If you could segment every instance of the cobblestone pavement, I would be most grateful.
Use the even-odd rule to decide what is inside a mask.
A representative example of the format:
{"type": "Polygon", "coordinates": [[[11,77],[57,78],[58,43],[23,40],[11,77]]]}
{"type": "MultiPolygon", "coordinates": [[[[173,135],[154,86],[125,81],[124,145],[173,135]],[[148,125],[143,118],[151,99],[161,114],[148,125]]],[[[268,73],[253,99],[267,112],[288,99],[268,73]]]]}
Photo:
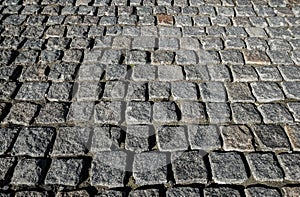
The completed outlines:
{"type": "Polygon", "coordinates": [[[0,196],[187,196],[191,196],[292,197],[300,197],[300,0],[94,0],[0,0],[0,165],[0,196]]]}

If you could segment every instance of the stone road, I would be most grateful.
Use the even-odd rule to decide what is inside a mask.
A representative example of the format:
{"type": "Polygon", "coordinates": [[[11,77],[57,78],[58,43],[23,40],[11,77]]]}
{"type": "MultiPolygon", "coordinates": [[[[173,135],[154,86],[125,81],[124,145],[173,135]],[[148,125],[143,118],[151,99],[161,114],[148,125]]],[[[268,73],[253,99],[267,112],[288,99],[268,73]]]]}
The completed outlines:
{"type": "Polygon", "coordinates": [[[189,196],[294,197],[300,197],[300,0],[86,0],[0,0],[0,183],[0,196],[189,196]]]}

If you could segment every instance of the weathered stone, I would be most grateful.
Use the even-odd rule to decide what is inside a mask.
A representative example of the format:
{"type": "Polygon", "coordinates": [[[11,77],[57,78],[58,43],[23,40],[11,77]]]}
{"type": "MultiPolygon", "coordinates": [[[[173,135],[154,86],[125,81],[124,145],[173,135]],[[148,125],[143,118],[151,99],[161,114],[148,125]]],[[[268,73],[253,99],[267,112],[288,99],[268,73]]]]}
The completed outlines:
{"type": "Polygon", "coordinates": [[[97,195],[96,193],[95,197],[107,197],[111,196],[118,197],[123,197],[124,193],[125,192],[110,190],[106,190],[104,191],[100,191],[97,195]]]}
{"type": "Polygon", "coordinates": [[[151,122],[152,121],[151,116],[151,104],[148,102],[128,102],[127,105],[125,118],[127,123],[130,124],[146,124],[151,122]]]}
{"type": "Polygon", "coordinates": [[[253,139],[250,131],[247,126],[241,125],[230,125],[228,126],[223,126],[219,129],[221,129],[221,134],[223,141],[223,149],[226,151],[254,151],[254,148],[252,143],[253,139]]]}
{"type": "Polygon", "coordinates": [[[238,183],[242,183],[248,179],[246,171],[241,155],[237,153],[233,152],[223,152],[221,153],[213,152],[209,154],[210,164],[211,162],[212,173],[213,179],[216,183],[225,184],[231,183],[232,184],[238,183]]]}
{"type": "Polygon", "coordinates": [[[12,150],[13,154],[18,155],[27,155],[35,157],[42,156],[44,156],[48,150],[51,141],[54,134],[54,130],[53,128],[33,127],[28,127],[21,130],[14,145],[12,150]]]}
{"type": "Polygon", "coordinates": [[[300,193],[300,188],[298,187],[292,187],[286,186],[288,187],[284,187],[282,188],[284,192],[284,196],[287,197],[291,197],[296,196],[298,195],[299,197],[300,193]]]}
{"type": "Polygon", "coordinates": [[[207,68],[205,65],[189,65],[184,67],[184,70],[186,74],[186,79],[189,80],[199,80],[206,81],[210,79],[209,76],[207,68]]]}
{"type": "Polygon", "coordinates": [[[232,102],[253,102],[255,101],[251,93],[250,87],[249,87],[248,83],[244,83],[234,82],[232,83],[226,83],[227,92],[228,96],[228,99],[232,102]]]}
{"type": "Polygon", "coordinates": [[[158,66],[158,79],[161,81],[174,81],[183,80],[184,78],[183,74],[182,69],[180,66],[170,65],[165,65],[163,66],[158,66]]]}
{"type": "Polygon", "coordinates": [[[51,101],[69,101],[71,96],[73,84],[71,83],[52,83],[52,84],[49,89],[48,93],[46,94],[46,98],[51,101]]]}
{"type": "Polygon", "coordinates": [[[215,125],[188,125],[188,139],[190,143],[191,148],[194,149],[200,149],[204,151],[208,151],[212,150],[219,149],[221,145],[220,138],[220,134],[215,125]]]}
{"type": "Polygon", "coordinates": [[[225,51],[220,51],[221,58],[223,63],[228,64],[236,65],[240,65],[244,64],[244,61],[242,53],[236,50],[223,50],[225,51]]]}
{"type": "Polygon", "coordinates": [[[75,79],[75,72],[78,65],[73,63],[70,63],[66,64],[55,64],[50,70],[50,72],[48,76],[48,79],[54,81],[54,82],[58,82],[71,81],[75,79]]]}
{"type": "Polygon", "coordinates": [[[289,138],[289,140],[294,151],[299,151],[300,149],[300,125],[298,124],[287,124],[289,125],[285,125],[285,130],[289,138]]]}
{"type": "Polygon", "coordinates": [[[220,102],[217,102],[213,103],[206,103],[206,107],[208,116],[210,120],[210,123],[217,123],[217,124],[221,123],[225,123],[230,121],[230,113],[231,115],[230,109],[227,103],[220,102]]]}
{"type": "Polygon", "coordinates": [[[276,68],[278,67],[268,66],[261,66],[259,67],[255,67],[256,70],[258,74],[260,79],[264,81],[281,81],[282,79],[282,78],[278,69],[276,68]]]}
{"type": "Polygon", "coordinates": [[[3,100],[10,100],[13,95],[14,92],[17,86],[17,84],[13,82],[4,82],[0,83],[0,99],[3,100]]]}
{"type": "Polygon", "coordinates": [[[279,66],[278,68],[282,75],[285,81],[299,81],[300,79],[300,67],[296,66],[293,66],[286,65],[282,66],[279,66]]]}
{"type": "Polygon", "coordinates": [[[122,81],[109,81],[105,83],[105,87],[104,89],[102,98],[111,100],[112,99],[124,99],[126,95],[124,94],[126,94],[125,90],[127,89],[127,83],[122,81]]]}
{"type": "Polygon", "coordinates": [[[237,189],[232,188],[228,187],[218,187],[212,188],[208,187],[210,188],[205,188],[204,191],[204,197],[221,196],[233,196],[240,197],[242,196],[241,192],[237,189]]]}
{"type": "Polygon", "coordinates": [[[8,176],[11,176],[11,171],[13,166],[15,162],[15,158],[11,157],[7,157],[5,158],[1,158],[0,161],[0,180],[2,185],[3,183],[8,180],[6,180],[8,176]]]}
{"type": "Polygon", "coordinates": [[[78,102],[83,101],[93,101],[98,100],[99,94],[101,94],[102,90],[102,88],[100,84],[99,83],[91,82],[87,82],[83,81],[85,82],[79,82],[74,84],[72,94],[73,100],[78,102]]]}
{"type": "Polygon", "coordinates": [[[283,181],[283,172],[279,166],[278,162],[275,160],[275,156],[273,154],[269,153],[250,153],[247,157],[248,162],[252,173],[255,180],[263,182],[264,181],[283,181]]]}
{"type": "Polygon", "coordinates": [[[283,100],[284,98],[284,96],[278,84],[273,82],[258,82],[256,83],[251,83],[251,88],[252,86],[253,93],[257,100],[257,101],[262,102],[270,102],[274,101],[283,100]]]}
{"type": "Polygon", "coordinates": [[[240,124],[259,123],[262,121],[259,113],[254,104],[250,103],[232,103],[231,106],[232,114],[232,118],[234,122],[240,124]]]}
{"type": "Polygon", "coordinates": [[[148,86],[149,90],[149,99],[169,99],[169,98],[171,94],[171,84],[168,82],[163,82],[155,81],[153,82],[149,82],[148,86]]]}
{"type": "Polygon", "coordinates": [[[261,113],[263,117],[264,122],[267,123],[288,123],[293,121],[292,115],[290,113],[286,107],[281,104],[275,103],[273,104],[260,104],[262,105],[258,106],[258,109],[261,113]]]}
{"type": "Polygon", "coordinates": [[[178,50],[180,51],[176,51],[176,55],[175,60],[177,64],[182,65],[191,65],[199,63],[197,61],[197,56],[195,52],[191,50],[178,50]]]}
{"type": "Polygon", "coordinates": [[[123,180],[125,176],[126,158],[127,156],[125,152],[118,151],[114,151],[112,152],[98,152],[95,156],[92,163],[92,171],[91,184],[94,186],[119,187],[123,187],[123,180]]]}
{"type": "Polygon", "coordinates": [[[262,51],[254,50],[248,50],[243,52],[244,54],[244,56],[246,64],[251,64],[266,65],[270,64],[270,61],[266,53],[262,51]]]}
{"type": "Polygon", "coordinates": [[[34,82],[30,83],[30,82],[23,84],[18,92],[18,93],[15,98],[15,99],[20,100],[37,101],[42,100],[45,96],[45,94],[49,85],[48,83],[34,82]]]}
{"type": "Polygon", "coordinates": [[[133,151],[139,153],[139,152],[148,151],[150,146],[150,145],[148,142],[150,136],[153,135],[154,135],[154,128],[150,127],[152,126],[144,125],[129,125],[128,127],[127,125],[125,144],[125,149],[133,151]]]}
{"type": "MultiPolygon", "coordinates": [[[[79,68],[77,75],[78,77],[77,79],[80,81],[99,81],[103,75],[104,69],[105,66],[101,64],[91,63],[83,63],[79,68]]],[[[108,65],[107,67],[109,67],[108,65]]]]}
{"type": "Polygon", "coordinates": [[[267,125],[253,125],[251,128],[257,140],[260,149],[264,151],[279,150],[289,150],[289,143],[286,135],[283,129],[283,128],[278,125],[274,125],[271,124],[267,125]]]}
{"type": "Polygon", "coordinates": [[[174,151],[187,150],[188,146],[188,142],[187,141],[185,128],[181,126],[164,126],[159,128],[158,127],[157,136],[157,141],[158,149],[161,151],[174,151]]]}
{"type": "Polygon", "coordinates": [[[256,73],[254,68],[251,66],[242,65],[244,66],[236,65],[235,65],[231,67],[231,69],[234,83],[235,82],[242,82],[257,81],[258,79],[257,73],[256,73]]]}
{"type": "Polygon", "coordinates": [[[185,196],[196,197],[200,195],[200,190],[199,188],[185,187],[176,187],[172,188],[168,190],[167,189],[166,196],[168,197],[185,196]]]}
{"type": "Polygon", "coordinates": [[[147,65],[137,65],[133,67],[133,71],[132,78],[134,81],[150,81],[155,80],[156,76],[156,70],[157,70],[156,66],[145,64],[147,65]]]}
{"type": "Polygon", "coordinates": [[[209,65],[211,66],[207,66],[208,71],[211,79],[213,81],[230,81],[230,74],[229,70],[227,66],[215,65],[209,65]]]}
{"type": "MultiPolygon", "coordinates": [[[[91,131],[93,131],[92,138],[91,146],[90,151],[92,153],[96,153],[100,151],[107,151],[111,150],[112,147],[120,147],[121,137],[122,137],[121,134],[123,132],[121,128],[112,126],[111,127],[107,126],[99,126],[91,128],[91,131]]],[[[85,144],[84,144],[86,147],[87,149],[89,147],[88,138],[85,144]]]]}
{"type": "Polygon", "coordinates": [[[53,159],[49,170],[45,179],[45,184],[48,185],[59,185],[74,186],[78,184],[79,184],[84,162],[82,159],[74,159],[60,158],[57,158],[53,159]]]}
{"type": "Polygon", "coordinates": [[[107,65],[106,71],[106,75],[105,76],[107,80],[118,80],[125,79],[126,76],[128,72],[127,70],[127,66],[123,65],[113,64],[111,65],[107,65]]]}
{"type": "Polygon", "coordinates": [[[133,176],[137,185],[144,185],[159,184],[163,184],[167,182],[167,158],[165,153],[155,152],[145,152],[147,153],[142,153],[134,155],[133,168],[133,176]]]}
{"type": "Polygon", "coordinates": [[[3,122],[6,123],[18,124],[23,125],[29,125],[29,124],[34,116],[38,106],[36,104],[26,103],[15,103],[11,108],[9,113],[6,117],[3,122]]]}
{"type": "Polygon", "coordinates": [[[67,116],[67,121],[72,122],[87,122],[91,120],[92,119],[94,104],[95,106],[94,102],[90,101],[86,102],[73,102],[71,105],[69,112],[67,116]]]}
{"type": "Polygon", "coordinates": [[[264,196],[280,197],[281,195],[279,191],[277,190],[279,189],[271,188],[262,187],[256,186],[258,187],[250,187],[246,189],[245,190],[246,197],[264,196]]]}
{"type": "Polygon", "coordinates": [[[41,178],[43,171],[46,167],[46,160],[44,159],[21,159],[18,163],[14,171],[14,173],[11,182],[14,185],[20,185],[33,186],[41,182],[41,178]]]}
{"type": "Polygon", "coordinates": [[[218,82],[206,82],[199,84],[201,96],[202,100],[206,102],[222,102],[226,101],[226,93],[225,88],[223,84],[224,83],[218,82]]]}
{"type": "Polygon", "coordinates": [[[153,120],[158,122],[167,123],[174,122],[178,121],[178,108],[175,102],[158,102],[153,104],[153,120]]]}
{"type": "Polygon", "coordinates": [[[197,88],[196,84],[187,82],[175,82],[171,83],[171,89],[172,95],[175,101],[176,100],[196,100],[198,99],[197,92],[197,88]]]}
{"type": "Polygon", "coordinates": [[[111,101],[113,102],[105,101],[100,101],[99,103],[95,105],[94,111],[95,115],[94,113],[95,122],[98,123],[114,124],[118,124],[121,120],[121,112],[122,103],[118,101],[111,101]]]}
{"type": "Polygon", "coordinates": [[[128,196],[131,197],[147,196],[155,197],[159,197],[160,195],[159,189],[142,189],[144,190],[140,189],[142,190],[134,190],[130,192],[128,196]]]}
{"type": "Polygon", "coordinates": [[[199,102],[193,101],[183,101],[182,103],[181,101],[180,107],[182,119],[182,121],[187,122],[197,123],[200,122],[204,122],[208,119],[207,118],[205,111],[205,107],[204,104],[199,102]]]}
{"type": "Polygon", "coordinates": [[[129,101],[145,101],[146,99],[147,84],[144,82],[130,82],[128,85],[127,93],[126,98],[129,101]]]}
{"type": "Polygon", "coordinates": [[[300,154],[298,153],[284,153],[277,156],[283,170],[285,174],[285,180],[290,181],[298,181],[300,177],[300,164],[299,166],[300,158],[300,154]]]}
{"type": "Polygon", "coordinates": [[[184,184],[201,183],[206,184],[207,182],[207,177],[208,175],[206,167],[203,159],[204,155],[202,155],[200,151],[192,151],[190,152],[178,152],[172,153],[171,157],[172,167],[176,184],[184,184]]]}
{"type": "Polygon", "coordinates": [[[43,108],[42,107],[38,116],[35,120],[36,123],[47,124],[63,123],[66,121],[66,117],[68,112],[69,107],[66,103],[62,103],[50,102],[51,103],[47,103],[43,108]]]}

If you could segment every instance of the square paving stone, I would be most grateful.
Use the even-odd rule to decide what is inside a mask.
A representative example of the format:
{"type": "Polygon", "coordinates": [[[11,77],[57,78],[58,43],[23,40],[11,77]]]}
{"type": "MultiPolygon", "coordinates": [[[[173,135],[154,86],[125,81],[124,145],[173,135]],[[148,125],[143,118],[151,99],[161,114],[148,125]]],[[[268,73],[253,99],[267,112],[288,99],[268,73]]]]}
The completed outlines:
{"type": "Polygon", "coordinates": [[[72,83],[52,83],[52,84],[49,89],[48,93],[46,94],[46,98],[50,101],[69,101],[71,98],[72,89],[73,85],[72,83]]]}
{"type": "Polygon", "coordinates": [[[208,71],[211,79],[213,81],[229,81],[231,80],[230,73],[230,72],[227,66],[215,65],[209,65],[211,66],[207,66],[208,71]]]}
{"type": "Polygon", "coordinates": [[[201,96],[202,100],[206,102],[222,102],[226,101],[226,91],[223,83],[221,82],[205,82],[199,84],[201,96]]]}
{"type": "Polygon", "coordinates": [[[157,136],[156,134],[158,149],[161,151],[174,151],[187,150],[188,148],[188,144],[185,127],[181,126],[162,126],[164,127],[159,127],[157,130],[157,136]]]}
{"type": "Polygon", "coordinates": [[[206,103],[206,107],[207,113],[211,124],[212,123],[217,123],[217,124],[221,123],[225,123],[230,121],[231,112],[229,107],[227,103],[220,103],[214,102],[216,103],[206,103]]]}
{"type": "Polygon", "coordinates": [[[155,102],[153,106],[153,121],[165,123],[177,122],[179,120],[178,111],[179,110],[178,107],[175,102],[155,102]]]}
{"type": "Polygon", "coordinates": [[[130,197],[137,197],[144,196],[159,197],[160,195],[159,189],[142,189],[140,190],[134,190],[130,191],[129,195],[127,196],[130,197]]]}
{"type": "Polygon", "coordinates": [[[178,50],[179,48],[179,40],[176,38],[172,38],[162,37],[160,38],[159,39],[159,49],[164,50],[178,50]]]}
{"type": "Polygon", "coordinates": [[[300,177],[300,154],[298,153],[284,153],[277,156],[277,157],[282,168],[284,172],[285,176],[285,180],[289,181],[293,181],[295,182],[299,181],[300,177]]]}
{"type": "Polygon", "coordinates": [[[19,191],[15,193],[15,197],[30,196],[34,196],[45,197],[50,195],[53,193],[46,191],[19,191]]]}
{"type": "Polygon", "coordinates": [[[270,64],[270,60],[266,53],[264,51],[254,50],[248,50],[243,52],[246,64],[251,64],[264,65],[268,65],[270,64]]]}
{"type": "Polygon", "coordinates": [[[151,60],[152,64],[158,64],[156,65],[167,64],[172,64],[173,60],[174,62],[175,53],[171,51],[157,50],[153,52],[151,58],[152,58],[151,60]]]}
{"type": "Polygon", "coordinates": [[[223,141],[223,149],[226,151],[239,151],[243,152],[248,151],[254,151],[253,143],[252,142],[253,140],[252,135],[249,129],[244,125],[230,125],[226,126],[221,126],[220,131],[221,129],[221,134],[223,141]]]}
{"type": "Polygon", "coordinates": [[[8,123],[24,125],[29,125],[30,122],[34,116],[38,106],[34,104],[28,103],[16,103],[10,108],[10,112],[9,113],[4,120],[3,123],[8,123]]]}
{"type": "Polygon", "coordinates": [[[96,186],[103,186],[111,188],[112,187],[124,187],[123,180],[125,176],[126,160],[127,156],[125,152],[118,151],[114,151],[112,152],[98,152],[94,157],[92,163],[92,170],[91,185],[96,186]]]}
{"type": "Polygon", "coordinates": [[[75,79],[76,73],[75,73],[78,66],[77,64],[73,63],[64,63],[62,64],[55,64],[52,68],[51,66],[50,72],[48,76],[48,80],[53,80],[51,81],[58,82],[71,81],[75,79]]]}
{"type": "Polygon", "coordinates": [[[123,102],[113,101],[112,102],[106,101],[100,101],[99,103],[95,105],[94,110],[95,110],[94,114],[95,120],[96,123],[111,124],[117,124],[121,121],[122,103],[123,102]]]}
{"type": "Polygon", "coordinates": [[[258,66],[260,67],[255,67],[256,70],[258,74],[260,79],[263,81],[281,81],[282,79],[282,77],[277,67],[273,66],[258,66]]]}
{"type": "Polygon", "coordinates": [[[291,102],[287,103],[288,107],[292,114],[295,120],[296,121],[300,121],[300,102],[291,102]]]}
{"type": "Polygon", "coordinates": [[[79,68],[77,75],[79,81],[99,81],[101,78],[103,74],[105,66],[101,64],[93,63],[83,63],[79,68]]]}
{"type": "Polygon", "coordinates": [[[42,107],[38,116],[35,120],[36,123],[44,124],[48,124],[63,123],[66,121],[66,117],[68,112],[69,107],[68,104],[64,103],[63,103],[49,102],[51,103],[47,103],[43,108],[42,107]]]}
{"type": "Polygon", "coordinates": [[[123,81],[107,81],[105,84],[105,85],[102,98],[111,100],[112,99],[124,99],[126,95],[125,96],[126,92],[125,90],[127,89],[127,83],[123,81]]]}
{"type": "Polygon", "coordinates": [[[300,187],[292,187],[286,186],[288,187],[284,187],[282,188],[284,192],[283,192],[285,197],[289,197],[298,196],[300,195],[300,187]]]}
{"type": "Polygon", "coordinates": [[[3,100],[10,100],[17,86],[18,85],[14,82],[0,82],[0,99],[3,100]]]}
{"type": "Polygon", "coordinates": [[[198,59],[199,65],[219,65],[221,61],[219,55],[216,51],[212,50],[207,50],[199,49],[197,55],[198,55],[198,59]]]}
{"type": "Polygon", "coordinates": [[[78,190],[76,191],[67,191],[65,192],[61,191],[56,194],[57,197],[63,197],[78,196],[89,196],[89,193],[85,190],[78,190]]]}
{"type": "Polygon", "coordinates": [[[244,61],[243,54],[237,50],[223,50],[225,51],[220,51],[221,58],[223,63],[225,64],[238,65],[243,65],[244,63],[244,61]]]}
{"type": "Polygon", "coordinates": [[[130,82],[128,85],[127,94],[126,96],[127,100],[132,101],[144,101],[146,100],[147,84],[148,83],[142,82],[130,82]]]}
{"type": "Polygon", "coordinates": [[[146,151],[148,151],[150,147],[149,141],[149,137],[153,135],[154,135],[154,128],[149,125],[128,125],[127,127],[126,134],[125,145],[125,149],[128,150],[138,153],[146,151]]]}
{"type": "Polygon", "coordinates": [[[0,154],[4,154],[9,148],[12,144],[13,141],[16,137],[19,129],[15,128],[0,128],[0,154]]]}
{"type": "Polygon", "coordinates": [[[147,64],[145,65],[137,65],[133,67],[132,79],[135,81],[150,81],[155,80],[156,77],[157,67],[153,65],[147,64]]]}
{"type": "Polygon", "coordinates": [[[125,118],[127,123],[132,124],[146,124],[151,122],[152,121],[151,116],[151,106],[150,102],[128,102],[127,105],[125,118]]]}
{"type": "Polygon", "coordinates": [[[45,156],[46,153],[50,145],[52,138],[53,137],[55,133],[53,128],[41,127],[27,127],[22,129],[21,129],[16,141],[14,144],[12,151],[14,155],[28,155],[34,157],[40,157],[45,156]]]}
{"type": "Polygon", "coordinates": [[[182,119],[182,121],[186,122],[190,122],[195,123],[203,122],[207,121],[207,118],[205,110],[205,106],[203,103],[195,101],[183,101],[182,103],[181,101],[180,107],[182,119]]]}
{"type": "Polygon", "coordinates": [[[168,100],[171,94],[171,84],[169,82],[165,82],[155,81],[154,82],[150,82],[148,83],[149,95],[149,99],[153,100],[160,99],[164,99],[168,100]]]}
{"type": "Polygon", "coordinates": [[[176,51],[176,55],[175,60],[177,64],[182,65],[191,65],[199,63],[197,62],[198,60],[197,56],[195,52],[191,50],[178,50],[180,51],[176,51]]]}
{"type": "Polygon", "coordinates": [[[268,50],[267,53],[270,58],[272,63],[275,64],[280,64],[289,65],[294,64],[294,63],[291,58],[287,51],[281,51],[277,50],[279,51],[272,50],[268,50]]]}
{"type": "Polygon", "coordinates": [[[72,96],[74,100],[79,101],[93,101],[98,100],[98,98],[102,91],[102,88],[100,84],[99,83],[91,82],[79,82],[74,84],[73,89],[72,96]]]}
{"type": "Polygon", "coordinates": [[[256,83],[251,83],[252,91],[253,89],[253,94],[256,98],[258,102],[269,102],[281,100],[284,100],[284,96],[278,84],[273,82],[258,82],[256,83]]]}
{"type": "Polygon", "coordinates": [[[259,148],[264,151],[284,150],[289,150],[289,142],[285,132],[283,128],[278,125],[268,124],[270,125],[253,125],[251,128],[258,142],[259,148]]]}
{"type": "Polygon", "coordinates": [[[134,155],[133,168],[133,177],[135,181],[136,184],[142,186],[142,185],[163,184],[167,182],[167,156],[165,153],[157,152],[145,152],[147,153],[142,153],[134,155]]]}
{"type": "Polygon", "coordinates": [[[250,187],[246,189],[245,190],[246,197],[265,196],[280,197],[281,195],[278,189],[272,188],[262,187],[256,186],[258,187],[250,187]]]}
{"type": "Polygon", "coordinates": [[[235,82],[231,83],[226,83],[227,92],[228,96],[228,99],[232,102],[254,102],[255,100],[251,93],[251,91],[248,83],[244,83],[235,82]]]}
{"type": "Polygon", "coordinates": [[[260,104],[262,105],[258,106],[258,109],[261,113],[263,117],[264,122],[268,124],[269,123],[288,123],[293,122],[293,119],[290,113],[286,107],[281,104],[275,103],[273,104],[260,104]]]}
{"type": "Polygon", "coordinates": [[[221,147],[220,137],[220,133],[215,125],[188,125],[188,139],[192,149],[198,149],[206,151],[218,149],[221,147]]]}
{"type": "Polygon", "coordinates": [[[244,82],[257,81],[258,79],[258,78],[257,74],[255,70],[252,66],[242,65],[234,65],[230,67],[232,68],[231,69],[234,83],[235,82],[244,82]]]}
{"type": "Polygon", "coordinates": [[[298,99],[299,101],[300,97],[300,82],[289,82],[286,81],[282,82],[282,84],[283,90],[287,98],[292,99],[298,99]]]}
{"type": "Polygon", "coordinates": [[[133,41],[132,42],[132,49],[145,50],[152,50],[156,48],[158,48],[158,43],[155,37],[144,36],[142,37],[134,37],[133,41]]]}
{"type": "Polygon", "coordinates": [[[251,153],[245,157],[247,158],[250,168],[250,169],[255,180],[260,182],[269,181],[283,181],[283,176],[284,178],[283,172],[279,166],[279,164],[276,160],[274,155],[271,153],[251,153]]]}
{"type": "Polygon", "coordinates": [[[195,197],[199,196],[201,191],[200,190],[199,188],[187,187],[174,187],[172,188],[168,190],[167,189],[166,195],[167,197],[171,197],[184,196],[195,197]]]}
{"type": "Polygon", "coordinates": [[[128,51],[125,58],[125,63],[130,65],[139,64],[146,64],[147,62],[147,53],[144,51],[128,51]]]}
{"type": "Polygon", "coordinates": [[[208,81],[210,78],[208,72],[207,66],[205,65],[188,65],[190,66],[185,66],[184,69],[186,76],[186,80],[195,80],[208,81]]]}
{"type": "MultiPolygon", "coordinates": [[[[121,128],[112,126],[113,127],[105,126],[101,126],[97,127],[91,128],[91,131],[93,131],[92,135],[92,139],[90,152],[95,153],[99,152],[100,151],[107,151],[111,150],[111,146],[118,147],[120,146],[121,134],[123,131],[121,128]]],[[[87,138],[86,145],[88,147],[89,147],[88,140],[87,138]]]]}
{"type": "Polygon", "coordinates": [[[294,151],[299,151],[300,149],[300,124],[287,124],[289,125],[285,125],[285,127],[284,127],[286,132],[288,136],[292,147],[294,151]]]}
{"type": "Polygon", "coordinates": [[[16,185],[22,185],[33,186],[41,182],[41,177],[43,172],[46,167],[46,160],[44,159],[20,159],[15,168],[11,182],[11,184],[16,185]]]}
{"type": "Polygon", "coordinates": [[[182,72],[182,67],[174,65],[165,65],[163,66],[158,66],[158,79],[161,81],[177,81],[182,80],[184,79],[183,70],[182,72]]]}
{"type": "Polygon", "coordinates": [[[205,188],[204,191],[204,197],[209,197],[222,196],[227,197],[231,196],[240,197],[242,196],[241,192],[237,189],[228,187],[219,187],[217,188],[205,188]]]}
{"type": "Polygon", "coordinates": [[[206,184],[207,182],[208,173],[205,164],[203,157],[205,155],[201,155],[201,152],[197,151],[191,151],[189,152],[176,152],[171,154],[172,169],[174,173],[176,184],[188,184],[199,183],[206,184]]]}
{"type": "Polygon", "coordinates": [[[241,183],[245,182],[248,178],[243,160],[241,155],[235,152],[213,152],[209,154],[210,164],[211,164],[213,180],[217,183],[222,184],[234,184],[241,183]]]}
{"type": "Polygon", "coordinates": [[[1,186],[6,181],[8,180],[6,180],[9,175],[9,177],[11,176],[12,168],[13,167],[15,162],[15,158],[11,157],[7,157],[5,158],[1,158],[0,161],[0,178],[1,186]]]}
{"type": "Polygon", "coordinates": [[[88,151],[90,144],[89,145],[89,140],[91,129],[92,128],[78,127],[60,127],[57,132],[57,134],[53,148],[51,155],[56,156],[63,156],[80,155],[84,154],[88,151]]]}
{"type": "Polygon", "coordinates": [[[285,65],[283,66],[279,66],[278,68],[283,77],[285,81],[299,81],[300,79],[300,68],[299,66],[285,65]]]}
{"type": "Polygon", "coordinates": [[[94,102],[90,101],[86,101],[82,102],[74,102],[71,104],[69,112],[67,116],[67,121],[70,122],[87,122],[91,120],[92,118],[94,107],[95,106],[94,102]]]}
{"type": "Polygon", "coordinates": [[[16,100],[20,100],[37,101],[44,99],[47,89],[49,85],[48,83],[38,82],[29,82],[27,83],[23,83],[15,98],[16,100]]]}
{"type": "Polygon", "coordinates": [[[232,114],[232,118],[234,122],[240,124],[259,123],[262,121],[259,113],[254,104],[250,103],[232,103],[231,106],[232,114]]]}
{"type": "Polygon", "coordinates": [[[60,185],[71,186],[75,186],[79,184],[81,180],[81,176],[83,168],[84,163],[83,159],[79,159],[61,158],[56,158],[54,159],[53,159],[49,170],[45,179],[45,184],[48,185],[60,185]]]}
{"type": "Polygon", "coordinates": [[[197,94],[198,90],[196,84],[183,81],[185,82],[175,82],[171,83],[171,89],[172,95],[175,101],[176,100],[196,100],[198,99],[198,95],[197,94]]]}
{"type": "Polygon", "coordinates": [[[106,73],[105,76],[106,80],[118,80],[125,79],[127,74],[128,74],[127,67],[126,65],[112,64],[111,65],[107,65],[106,69],[106,73]]]}
{"type": "Polygon", "coordinates": [[[15,70],[18,67],[16,66],[10,66],[12,65],[6,66],[8,65],[4,65],[0,67],[0,79],[7,81],[8,81],[13,74],[15,70]]]}

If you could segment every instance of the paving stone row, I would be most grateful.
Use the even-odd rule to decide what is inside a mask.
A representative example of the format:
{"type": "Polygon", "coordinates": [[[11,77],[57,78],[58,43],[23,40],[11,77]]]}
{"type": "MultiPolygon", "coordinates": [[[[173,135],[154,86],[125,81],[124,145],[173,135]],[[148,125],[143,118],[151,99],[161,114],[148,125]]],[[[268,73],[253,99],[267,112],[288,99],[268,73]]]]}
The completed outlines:
{"type": "Polygon", "coordinates": [[[239,196],[243,197],[262,196],[300,196],[300,66],[300,2],[296,0],[125,0],[0,0],[0,196],[239,196]]]}

